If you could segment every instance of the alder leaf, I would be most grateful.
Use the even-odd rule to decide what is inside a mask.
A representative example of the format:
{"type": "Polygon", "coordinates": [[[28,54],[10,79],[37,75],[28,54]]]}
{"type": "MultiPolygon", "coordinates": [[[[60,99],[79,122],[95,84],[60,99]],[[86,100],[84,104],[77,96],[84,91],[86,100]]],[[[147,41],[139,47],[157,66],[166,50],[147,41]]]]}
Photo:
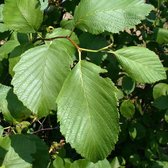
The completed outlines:
{"type": "Polygon", "coordinates": [[[65,81],[62,88],[57,100],[58,110],[57,114],[58,116],[58,121],[60,121],[60,128],[62,133],[65,137],[67,142],[69,142],[73,148],[83,156],[92,161],[95,162],[108,156],[116,143],[118,138],[119,128],[118,114],[117,107],[116,92],[116,88],[108,78],[102,78],[99,74],[107,72],[94,64],[84,61],[80,61],[71,72],[65,81]]]}
{"type": "Polygon", "coordinates": [[[70,65],[72,64],[71,55],[70,56],[66,49],[66,46],[57,41],[57,42],[44,45],[40,46],[30,49],[23,53],[20,60],[14,68],[15,74],[13,78],[12,83],[14,86],[14,92],[23,103],[27,107],[34,113],[41,117],[46,116],[50,110],[55,109],[55,104],[56,98],[59,92],[66,77],[70,71],[70,65]]]}
{"type": "Polygon", "coordinates": [[[144,0],[124,0],[120,1],[116,0],[81,0],[78,6],[76,7],[74,17],[76,27],[84,31],[87,31],[93,34],[98,34],[103,32],[106,31],[114,33],[119,33],[117,32],[122,31],[125,29],[133,28],[135,25],[139,24],[141,19],[142,21],[146,17],[153,8],[153,6],[148,4],[145,4],[144,0]]]}
{"type": "Polygon", "coordinates": [[[116,57],[123,68],[128,74],[128,75],[134,79],[139,82],[146,83],[151,83],[164,79],[166,79],[166,74],[163,66],[157,55],[152,51],[149,50],[149,49],[141,47],[125,47],[127,48],[123,48],[116,51],[113,53],[117,56],[116,57]]]}
{"type": "Polygon", "coordinates": [[[9,29],[24,33],[32,33],[36,32],[39,28],[43,20],[43,13],[40,9],[40,5],[38,0],[6,0],[5,3],[3,11],[3,20],[9,29]]]}

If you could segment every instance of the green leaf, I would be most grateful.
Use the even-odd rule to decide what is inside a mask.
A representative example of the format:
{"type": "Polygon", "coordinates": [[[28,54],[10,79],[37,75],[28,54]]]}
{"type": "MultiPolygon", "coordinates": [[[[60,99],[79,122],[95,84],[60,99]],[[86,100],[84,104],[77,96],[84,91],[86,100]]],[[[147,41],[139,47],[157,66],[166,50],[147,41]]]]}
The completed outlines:
{"type": "Polygon", "coordinates": [[[156,99],[162,96],[164,96],[168,95],[168,84],[164,83],[159,83],[155,85],[153,89],[153,98],[156,99]]]}
{"type": "Polygon", "coordinates": [[[8,29],[6,25],[2,23],[0,23],[0,33],[2,33],[6,31],[8,31],[8,29]]]}
{"type": "Polygon", "coordinates": [[[0,47],[0,61],[1,61],[5,58],[7,58],[8,54],[16,47],[19,45],[19,42],[15,40],[10,40],[8,41],[4,44],[4,45],[0,47]]]}
{"type": "Polygon", "coordinates": [[[157,32],[157,36],[156,40],[159,44],[163,44],[164,43],[168,44],[168,29],[160,28],[159,28],[157,32]]]}
{"type": "Polygon", "coordinates": [[[122,80],[122,87],[123,91],[127,94],[129,94],[133,92],[135,88],[135,81],[131,78],[127,76],[124,76],[122,80]]]}
{"type": "Polygon", "coordinates": [[[87,31],[93,34],[98,34],[103,32],[106,31],[114,33],[119,33],[117,32],[122,31],[125,29],[132,28],[141,22],[139,21],[145,19],[145,16],[149,14],[149,12],[154,8],[150,5],[144,3],[144,0],[104,0],[100,2],[99,0],[81,0],[78,6],[76,7],[74,17],[76,27],[84,31],[87,31]]]}
{"type": "Polygon", "coordinates": [[[122,115],[123,116],[128,119],[131,119],[133,116],[135,112],[135,107],[133,103],[132,104],[131,100],[124,100],[121,105],[120,107],[120,111],[122,115]]]}
{"type": "Polygon", "coordinates": [[[131,77],[135,80],[139,82],[146,83],[151,83],[164,79],[166,79],[166,74],[163,66],[157,55],[153,52],[146,48],[140,47],[125,47],[127,48],[123,48],[116,51],[113,53],[117,56],[116,57],[123,68],[128,74],[131,77]]]}
{"type": "Polygon", "coordinates": [[[2,112],[5,119],[7,121],[11,123],[16,123],[25,119],[30,116],[31,112],[24,106],[23,106],[22,102],[19,101],[17,97],[13,92],[12,88],[4,85],[0,84],[0,111],[2,112]]]}
{"type": "Polygon", "coordinates": [[[0,139],[0,160],[2,161],[2,165],[9,168],[13,168],[14,166],[20,168],[30,168],[32,164],[33,160],[32,154],[36,152],[36,147],[34,143],[28,139],[23,135],[15,135],[10,137],[5,137],[4,139],[0,139]],[[3,149],[7,152],[2,153],[2,149],[3,149]]]}
{"type": "Polygon", "coordinates": [[[63,159],[58,156],[56,156],[56,159],[55,159],[50,167],[51,168],[65,168],[63,159]]]}
{"type": "Polygon", "coordinates": [[[10,54],[8,59],[9,63],[9,72],[12,77],[14,76],[14,72],[13,69],[15,65],[19,62],[21,54],[22,54],[27,50],[33,47],[33,45],[31,44],[26,44],[24,45],[20,45],[15,48],[10,54]]]}
{"type": "Polygon", "coordinates": [[[3,13],[4,18],[4,22],[8,27],[9,29],[24,33],[35,33],[39,28],[43,20],[43,14],[41,10],[40,9],[40,5],[38,0],[16,0],[14,1],[10,0],[6,0],[5,3],[3,13]]]}
{"type": "Polygon", "coordinates": [[[4,131],[4,129],[0,124],[0,136],[2,136],[4,131]]]}
{"type": "Polygon", "coordinates": [[[168,95],[166,96],[162,96],[158,98],[154,101],[153,106],[154,106],[159,109],[162,110],[168,109],[168,95]]]}
{"type": "MultiPolygon", "coordinates": [[[[79,44],[79,42],[78,38],[75,33],[73,33],[69,30],[64,29],[60,28],[58,28],[54,29],[50,34],[49,32],[46,36],[46,38],[53,38],[61,36],[70,36],[71,34],[71,40],[75,42],[77,44],[79,44]]],[[[76,49],[72,44],[72,43],[65,38],[58,38],[54,40],[53,39],[52,43],[57,43],[54,45],[57,45],[58,40],[60,44],[61,43],[62,44],[62,48],[63,48],[72,56],[70,57],[75,57],[75,53],[76,49]],[[65,46],[67,47],[64,47],[65,46]]],[[[51,43],[51,40],[50,42],[46,41],[46,45],[47,44],[51,43]]]]}
{"type": "Polygon", "coordinates": [[[118,157],[115,157],[111,162],[111,168],[120,168],[121,167],[120,162],[118,157]]]}
{"type": "Polygon", "coordinates": [[[48,147],[43,140],[42,140],[38,137],[34,135],[27,135],[27,138],[30,140],[34,143],[35,143],[36,147],[36,152],[32,154],[34,160],[33,161],[33,168],[46,168],[49,162],[49,158],[48,147]]]}
{"type": "Polygon", "coordinates": [[[36,136],[32,135],[13,135],[9,137],[8,136],[4,138],[0,138],[0,164],[1,164],[7,168],[15,168],[13,167],[22,168],[31,168],[29,167],[37,168],[41,167],[42,168],[46,168],[48,164],[49,160],[48,150],[46,144],[40,139],[36,136]]]}
{"type": "Polygon", "coordinates": [[[118,139],[119,128],[116,96],[116,89],[110,80],[105,78],[100,77],[100,73],[105,73],[106,71],[95,65],[91,63],[84,61],[80,61],[75,67],[69,75],[65,81],[57,100],[58,110],[57,114],[58,116],[58,121],[60,121],[60,128],[63,135],[65,135],[66,141],[70,143],[73,148],[83,156],[90,160],[95,162],[106,157],[110,153],[118,139]]]}
{"type": "Polygon", "coordinates": [[[50,110],[57,108],[55,102],[58,94],[66,77],[70,71],[70,66],[72,62],[71,57],[68,52],[66,48],[66,44],[61,43],[59,40],[45,45],[40,46],[30,49],[23,53],[20,60],[14,68],[15,74],[13,78],[12,83],[14,86],[14,91],[18,97],[23,103],[27,107],[34,113],[41,117],[48,115],[50,110]]]}
{"type": "Polygon", "coordinates": [[[73,163],[70,168],[111,168],[111,166],[107,159],[101,160],[103,161],[98,161],[97,163],[93,163],[83,159],[79,160],[78,160],[73,163]]]}

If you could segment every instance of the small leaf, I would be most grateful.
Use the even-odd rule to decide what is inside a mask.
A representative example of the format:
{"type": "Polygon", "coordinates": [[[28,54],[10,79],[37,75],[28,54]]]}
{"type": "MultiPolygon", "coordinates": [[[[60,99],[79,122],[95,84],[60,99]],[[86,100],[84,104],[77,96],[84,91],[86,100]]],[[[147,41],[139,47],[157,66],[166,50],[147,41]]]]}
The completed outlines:
{"type": "Polygon", "coordinates": [[[120,107],[120,111],[122,115],[123,116],[128,119],[131,119],[133,116],[135,112],[135,107],[133,103],[132,104],[131,100],[124,100],[121,105],[120,107]]]}
{"type": "Polygon", "coordinates": [[[56,156],[56,159],[55,159],[50,167],[51,168],[65,168],[63,159],[58,156],[56,156]]]}
{"type": "Polygon", "coordinates": [[[120,168],[121,167],[118,157],[115,157],[111,162],[111,168],[120,168]]]}
{"type": "Polygon", "coordinates": [[[144,0],[124,0],[120,1],[116,0],[104,0],[100,2],[99,0],[81,0],[78,6],[76,7],[74,17],[76,27],[84,31],[88,31],[90,33],[94,34],[98,34],[103,32],[106,31],[114,33],[119,33],[117,32],[122,31],[125,29],[133,28],[135,25],[139,24],[141,19],[142,20],[146,18],[144,17],[149,14],[149,12],[154,8],[150,5],[144,3],[144,0]]]}
{"type": "Polygon", "coordinates": [[[123,76],[122,84],[122,88],[126,94],[129,94],[133,92],[135,88],[135,81],[131,78],[127,76],[125,76],[124,78],[123,76]]]}
{"type": "Polygon", "coordinates": [[[162,43],[168,44],[168,29],[160,28],[159,28],[157,32],[157,36],[156,41],[160,44],[164,44],[162,43]]]}
{"type": "Polygon", "coordinates": [[[40,46],[30,49],[23,53],[20,60],[14,68],[15,74],[13,78],[12,83],[14,86],[14,91],[18,97],[23,103],[27,107],[35,114],[41,117],[48,115],[50,111],[56,108],[55,100],[59,92],[66,77],[70,71],[70,66],[72,63],[71,55],[68,53],[69,46],[65,44],[59,40],[57,41],[48,43],[48,44],[40,46]]]}
{"type": "Polygon", "coordinates": [[[168,84],[164,83],[159,83],[155,85],[153,89],[153,98],[156,99],[162,96],[164,96],[168,95],[168,84]]]}
{"type": "Polygon", "coordinates": [[[115,95],[116,89],[110,80],[105,78],[100,77],[100,73],[107,72],[96,65],[85,61],[80,61],[75,67],[69,75],[65,81],[57,100],[58,110],[57,114],[58,116],[58,121],[60,121],[60,128],[63,135],[65,135],[66,141],[70,143],[73,148],[83,156],[90,160],[95,162],[106,157],[110,153],[118,139],[119,128],[117,107],[116,94],[115,95]]]}
{"type": "Polygon", "coordinates": [[[24,33],[35,33],[39,28],[43,20],[43,14],[41,10],[40,9],[40,5],[38,0],[18,0],[12,1],[14,0],[6,0],[5,3],[3,13],[4,18],[4,22],[8,27],[9,29],[24,33]]]}
{"type": "Polygon", "coordinates": [[[139,82],[146,83],[151,83],[164,79],[166,79],[166,74],[163,66],[157,55],[153,52],[147,49],[148,48],[138,47],[125,47],[127,48],[120,49],[114,52],[114,53],[116,56],[116,57],[123,68],[128,74],[131,77],[135,80],[139,82]]]}

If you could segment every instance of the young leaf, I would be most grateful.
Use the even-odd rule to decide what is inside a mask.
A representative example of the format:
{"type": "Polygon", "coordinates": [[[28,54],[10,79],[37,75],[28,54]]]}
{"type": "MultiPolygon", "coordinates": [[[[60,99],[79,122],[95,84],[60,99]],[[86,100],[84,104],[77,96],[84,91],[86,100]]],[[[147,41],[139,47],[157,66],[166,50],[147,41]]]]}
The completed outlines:
{"type": "Polygon", "coordinates": [[[163,66],[157,55],[153,52],[146,48],[140,47],[125,47],[127,48],[120,49],[116,51],[115,52],[116,57],[123,68],[128,74],[131,77],[135,80],[139,82],[146,83],[151,83],[164,79],[166,79],[166,74],[163,66]]]}
{"type": "Polygon", "coordinates": [[[125,29],[132,28],[136,25],[140,23],[140,20],[144,19],[146,15],[150,14],[149,13],[153,8],[152,6],[144,3],[144,0],[105,0],[101,1],[97,0],[81,0],[81,1],[75,10],[74,18],[76,26],[76,27],[84,31],[87,31],[93,34],[98,34],[103,32],[106,31],[114,33],[119,33],[117,32],[122,31],[125,29]]]}
{"type": "Polygon", "coordinates": [[[43,18],[43,14],[41,10],[40,9],[40,5],[38,0],[14,0],[16,1],[10,0],[6,0],[5,3],[3,12],[4,22],[8,27],[9,29],[24,33],[32,33],[36,32],[39,28],[42,22],[43,18]]]}
{"type": "Polygon", "coordinates": [[[117,102],[115,93],[116,89],[109,79],[107,79],[100,77],[100,73],[107,72],[96,65],[85,61],[80,61],[75,67],[69,75],[65,81],[57,100],[58,110],[58,119],[60,122],[60,128],[63,135],[65,135],[66,141],[70,143],[73,148],[83,156],[90,160],[95,162],[100,159],[104,159],[111,151],[114,147],[115,143],[117,142],[119,130],[117,106],[117,102]]]}
{"type": "Polygon", "coordinates": [[[17,64],[14,69],[15,73],[12,83],[14,86],[14,91],[18,97],[23,103],[26,106],[34,113],[40,117],[48,115],[50,109],[55,109],[55,101],[58,94],[67,75],[70,71],[71,57],[67,51],[66,46],[62,44],[58,41],[59,42],[49,43],[51,44],[39,46],[28,50],[24,53],[22,55],[20,60],[17,64]]]}

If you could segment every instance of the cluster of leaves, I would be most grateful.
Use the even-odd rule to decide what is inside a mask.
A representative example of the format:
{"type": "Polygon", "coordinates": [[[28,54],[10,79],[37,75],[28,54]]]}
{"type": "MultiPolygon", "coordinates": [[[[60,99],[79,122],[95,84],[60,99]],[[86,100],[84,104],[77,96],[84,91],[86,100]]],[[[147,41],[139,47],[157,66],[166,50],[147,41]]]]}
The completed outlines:
{"type": "Polygon", "coordinates": [[[168,166],[168,93],[167,74],[168,58],[168,22],[168,0],[153,0],[146,3],[142,0],[67,0],[63,1],[55,0],[6,0],[0,4],[0,114],[0,166],[6,168],[14,167],[55,168],[93,168],[148,167],[159,168],[168,166]]]}

